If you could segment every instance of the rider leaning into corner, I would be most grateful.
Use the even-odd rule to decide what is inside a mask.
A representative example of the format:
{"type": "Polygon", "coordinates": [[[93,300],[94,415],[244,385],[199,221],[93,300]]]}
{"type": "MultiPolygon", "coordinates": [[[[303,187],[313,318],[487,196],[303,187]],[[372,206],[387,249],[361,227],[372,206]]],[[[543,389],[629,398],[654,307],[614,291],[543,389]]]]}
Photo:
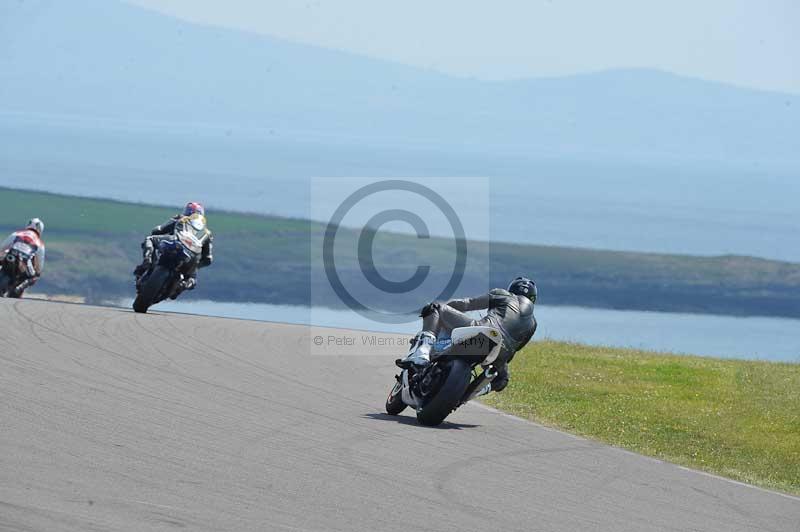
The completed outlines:
{"type": "Polygon", "coordinates": [[[536,332],[537,324],[534,314],[534,305],[537,299],[538,293],[535,283],[531,280],[524,277],[518,277],[512,281],[507,289],[496,288],[486,294],[473,298],[451,300],[445,303],[433,302],[423,308],[420,315],[423,319],[423,330],[412,339],[412,346],[406,358],[397,361],[397,365],[404,368],[427,365],[430,361],[430,353],[439,336],[449,336],[454,328],[479,325],[496,327],[503,335],[503,348],[495,363],[498,373],[491,383],[489,391],[501,392],[509,382],[508,363],[512,360],[516,352],[526,345],[536,332]],[[474,319],[464,312],[489,309],[484,318],[474,319]]]}
{"type": "MultiPolygon", "coordinates": [[[[153,228],[150,235],[141,244],[143,252],[143,262],[135,268],[133,273],[138,279],[151,268],[155,252],[161,240],[173,238],[176,225],[182,220],[195,214],[205,215],[205,210],[202,204],[195,202],[188,202],[182,213],[175,215],[166,222],[153,228]]],[[[193,290],[196,286],[197,269],[211,265],[213,261],[213,234],[206,229],[207,236],[204,241],[201,255],[198,260],[193,263],[187,271],[183,272],[185,277],[177,293],[187,290],[193,290]]]]}
{"type": "Polygon", "coordinates": [[[44,228],[43,222],[38,218],[33,218],[28,223],[26,228],[15,232],[8,236],[4,242],[0,245],[0,259],[4,258],[13,245],[19,242],[28,245],[33,251],[32,257],[26,265],[26,277],[14,287],[9,289],[8,297],[15,298],[20,298],[25,290],[29,287],[35,284],[41,275],[45,260],[45,245],[42,239],[42,235],[44,228]]]}

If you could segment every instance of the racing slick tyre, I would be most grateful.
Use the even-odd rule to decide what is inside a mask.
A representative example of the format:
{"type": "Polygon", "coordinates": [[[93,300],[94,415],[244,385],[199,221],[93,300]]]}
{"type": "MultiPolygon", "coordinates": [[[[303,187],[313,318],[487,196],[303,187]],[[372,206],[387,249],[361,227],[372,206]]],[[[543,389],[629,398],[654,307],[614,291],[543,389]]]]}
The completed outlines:
{"type": "Polygon", "coordinates": [[[449,370],[439,391],[421,408],[417,410],[417,419],[420,424],[427,426],[436,426],[442,423],[448,415],[458,407],[469,384],[471,376],[471,366],[462,359],[454,359],[447,364],[449,370]]]}
{"type": "Polygon", "coordinates": [[[133,303],[133,310],[138,313],[146,313],[149,307],[155,303],[156,298],[171,274],[167,269],[157,266],[154,270],[141,286],[137,295],[133,303]]]}

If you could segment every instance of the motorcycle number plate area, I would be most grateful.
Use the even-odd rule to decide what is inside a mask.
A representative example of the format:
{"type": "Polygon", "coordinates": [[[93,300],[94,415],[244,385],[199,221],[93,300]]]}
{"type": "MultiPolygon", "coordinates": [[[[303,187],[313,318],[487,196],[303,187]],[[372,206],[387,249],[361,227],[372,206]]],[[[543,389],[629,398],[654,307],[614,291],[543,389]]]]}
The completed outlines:
{"type": "Polygon", "coordinates": [[[30,245],[24,242],[16,242],[11,248],[23,254],[30,255],[34,249],[30,245]]]}

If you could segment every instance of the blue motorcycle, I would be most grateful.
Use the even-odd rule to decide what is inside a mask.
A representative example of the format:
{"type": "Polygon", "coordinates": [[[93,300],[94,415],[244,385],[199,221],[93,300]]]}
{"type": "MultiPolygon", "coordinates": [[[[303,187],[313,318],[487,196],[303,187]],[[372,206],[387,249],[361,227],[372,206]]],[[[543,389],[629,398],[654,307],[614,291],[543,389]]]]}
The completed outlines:
{"type": "Polygon", "coordinates": [[[182,219],[176,224],[174,233],[160,239],[156,249],[154,261],[150,269],[137,280],[137,295],[133,303],[133,310],[138,313],[146,313],[149,307],[168,298],[175,299],[181,293],[184,281],[189,272],[196,268],[201,255],[205,240],[209,237],[204,216],[197,214],[182,219]]]}

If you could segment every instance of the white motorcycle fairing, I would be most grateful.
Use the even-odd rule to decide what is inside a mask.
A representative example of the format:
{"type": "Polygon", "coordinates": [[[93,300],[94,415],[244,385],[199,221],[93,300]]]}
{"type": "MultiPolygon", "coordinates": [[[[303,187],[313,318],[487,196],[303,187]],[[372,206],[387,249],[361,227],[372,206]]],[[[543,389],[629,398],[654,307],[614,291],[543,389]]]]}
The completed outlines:
{"type": "Polygon", "coordinates": [[[495,347],[492,350],[486,357],[481,364],[483,366],[491,365],[497,358],[502,348],[502,336],[496,328],[488,326],[468,326],[454,329],[451,334],[451,345],[462,344],[467,344],[471,339],[476,338],[482,334],[496,343],[495,347]]]}
{"type": "Polygon", "coordinates": [[[401,395],[402,399],[405,404],[414,408],[418,407],[418,402],[415,397],[412,396],[410,389],[408,378],[409,378],[409,374],[408,370],[403,370],[401,374],[402,384],[401,395]]]}

